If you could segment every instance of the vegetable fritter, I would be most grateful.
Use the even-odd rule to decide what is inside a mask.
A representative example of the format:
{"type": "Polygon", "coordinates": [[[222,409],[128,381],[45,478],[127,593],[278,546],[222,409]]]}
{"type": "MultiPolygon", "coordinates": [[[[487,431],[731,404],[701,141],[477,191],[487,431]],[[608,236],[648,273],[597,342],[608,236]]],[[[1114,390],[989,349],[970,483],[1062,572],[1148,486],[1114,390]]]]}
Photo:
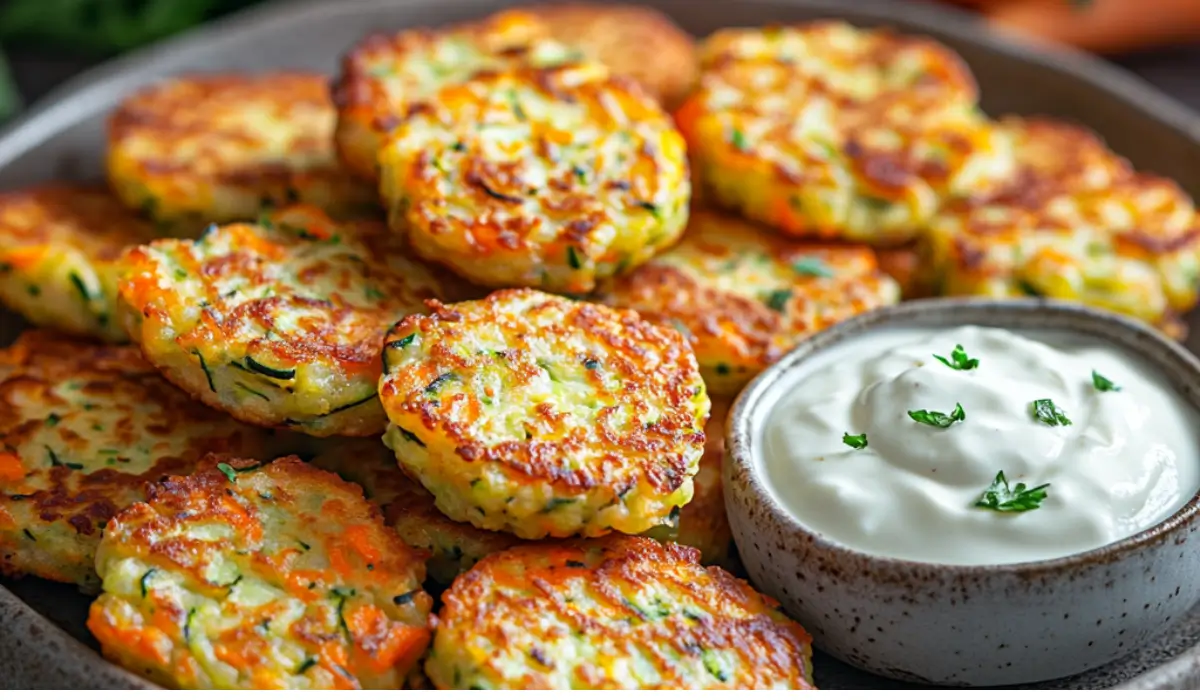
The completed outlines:
{"type": "Polygon", "coordinates": [[[99,187],[64,184],[53,184],[0,194],[0,301],[35,324],[81,336],[93,337],[114,343],[129,339],[116,317],[118,261],[128,247],[153,240],[154,229],[128,212],[111,194],[99,187]]]}
{"type": "Polygon", "coordinates": [[[175,78],[148,88],[125,100],[109,120],[108,181],[125,204],[192,237],[209,224],[253,219],[265,207],[301,202],[319,206],[339,218],[363,217],[379,209],[374,189],[349,177],[337,162],[333,142],[336,117],[325,76],[303,73],[270,73],[259,75],[200,75],[175,78]]]}
{"type": "Polygon", "coordinates": [[[525,539],[601,535],[613,530],[635,533],[672,521],[674,513],[691,499],[710,403],[691,351],[679,333],[641,320],[636,314],[528,290],[504,290],[479,301],[447,305],[431,303],[431,314],[410,316],[392,328],[385,346],[380,396],[391,423],[384,439],[395,451],[400,465],[435,496],[438,508],[449,517],[486,529],[510,531],[525,539]]]}
{"type": "Polygon", "coordinates": [[[862,30],[840,22],[818,22],[801,26],[721,30],[703,44],[701,85],[676,115],[687,138],[705,197],[794,236],[837,238],[893,245],[913,239],[935,213],[942,197],[949,193],[968,192],[1012,174],[1011,147],[977,109],[974,79],[956,54],[927,38],[898,35],[884,29],[862,30]]]}
{"type": "Polygon", "coordinates": [[[126,259],[130,275],[121,282],[121,298],[131,308],[124,318],[131,337],[166,377],[201,401],[252,424],[283,427],[314,435],[377,435],[387,422],[376,395],[383,338],[390,325],[409,313],[424,309],[423,300],[442,297],[440,285],[427,267],[407,257],[400,243],[379,222],[336,223],[309,206],[296,205],[276,211],[258,223],[212,227],[196,241],[166,240],[132,250],[126,259]]]}
{"type": "Polygon", "coordinates": [[[437,583],[448,586],[458,575],[468,570],[484,556],[518,544],[522,541],[511,534],[478,529],[471,525],[454,521],[437,510],[433,496],[421,486],[406,476],[398,465],[394,453],[377,439],[346,438],[320,440],[315,446],[313,465],[335,472],[344,479],[360,485],[369,501],[376,504],[383,512],[386,523],[393,527],[405,543],[417,550],[428,554],[426,565],[429,577],[437,583]]]}
{"type": "Polygon", "coordinates": [[[29,331],[0,353],[0,556],[0,571],[7,575],[31,575],[74,584],[90,592],[100,585],[94,569],[95,548],[108,521],[120,510],[144,498],[145,485],[171,475],[186,474],[209,451],[227,451],[254,457],[266,457],[274,444],[269,432],[238,423],[195,402],[160,377],[135,348],[103,345],[42,331],[29,331]]]}
{"type": "Polygon", "coordinates": [[[1021,168],[1019,176],[1010,186],[952,201],[946,205],[921,243],[921,267],[931,289],[940,294],[1002,297],[1032,295],[1075,301],[1132,315],[1179,336],[1186,330],[1178,317],[1196,305],[1200,268],[1200,228],[1192,199],[1174,182],[1134,170],[1127,162],[1109,151],[1095,135],[1079,127],[1047,120],[1007,119],[1000,126],[1013,135],[1021,168]]]}
{"type": "Polygon", "coordinates": [[[617,73],[634,78],[663,105],[670,107],[680,103],[695,83],[698,73],[696,49],[694,39],[680,28],[667,16],[649,7],[603,2],[571,2],[540,5],[523,8],[535,15],[546,24],[548,33],[555,39],[571,47],[580,49],[585,55],[606,64],[617,73]]]}
{"type": "Polygon", "coordinates": [[[389,208],[389,225],[424,257],[444,264],[471,281],[494,287],[528,286],[556,292],[587,293],[601,279],[633,268],[677,241],[686,223],[690,188],[685,144],[668,115],[629,78],[615,77],[602,64],[583,61],[552,68],[532,68],[488,75],[444,89],[394,131],[380,154],[381,192],[389,208]]]}
{"type": "Polygon", "coordinates": [[[713,398],[710,416],[705,428],[706,438],[705,450],[699,464],[699,469],[693,480],[694,492],[692,500],[681,509],[674,539],[676,543],[695,548],[701,552],[701,562],[707,565],[730,566],[734,556],[732,535],[725,508],[722,479],[725,422],[730,404],[726,399],[713,398]]]}
{"type": "Polygon", "coordinates": [[[530,544],[488,556],[447,591],[425,672],[438,689],[810,689],[810,635],[780,612],[777,603],[719,568],[702,568],[697,550],[646,538],[615,535],[602,539],[530,544]]]}
{"type": "Polygon", "coordinates": [[[419,555],[407,547],[364,499],[359,488],[290,456],[268,463],[209,454],[191,477],[174,477],[150,488],[149,500],[122,511],[107,527],[95,563],[104,583],[104,593],[92,606],[88,622],[106,657],[167,687],[188,689],[398,689],[429,644],[431,598],[420,589],[425,571],[419,555]]]}
{"type": "Polygon", "coordinates": [[[548,66],[578,58],[580,53],[548,38],[546,26],[531,14],[521,11],[505,11],[477,22],[438,29],[408,29],[395,34],[373,34],[363,39],[345,55],[333,92],[338,111],[336,138],[338,153],[344,165],[363,180],[378,181],[377,156],[388,134],[411,114],[424,108],[441,88],[461,83],[478,74],[498,72],[516,66],[548,66]]]}
{"type": "Polygon", "coordinates": [[[751,379],[807,336],[858,313],[899,301],[899,285],[879,270],[875,254],[865,246],[800,243],[777,237],[747,222],[710,211],[696,211],[681,243],[643,266],[604,285],[598,298],[609,305],[634,309],[647,319],[676,327],[687,336],[695,352],[709,392],[715,396],[733,396],[751,379]]]}

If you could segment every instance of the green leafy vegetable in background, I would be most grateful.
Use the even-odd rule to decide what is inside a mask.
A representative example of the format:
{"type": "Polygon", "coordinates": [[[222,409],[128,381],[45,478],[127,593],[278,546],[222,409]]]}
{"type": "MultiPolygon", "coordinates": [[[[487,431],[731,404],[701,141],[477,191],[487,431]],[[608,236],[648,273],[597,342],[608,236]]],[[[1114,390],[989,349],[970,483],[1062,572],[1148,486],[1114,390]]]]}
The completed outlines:
{"type": "MultiPolygon", "coordinates": [[[[259,0],[3,0],[0,4],[0,45],[7,47],[34,46],[40,49],[61,48],[72,52],[105,55],[128,50],[158,40],[225,13],[253,4],[259,0]]],[[[20,108],[21,102],[2,53],[0,53],[0,120],[10,116],[20,108]]]]}

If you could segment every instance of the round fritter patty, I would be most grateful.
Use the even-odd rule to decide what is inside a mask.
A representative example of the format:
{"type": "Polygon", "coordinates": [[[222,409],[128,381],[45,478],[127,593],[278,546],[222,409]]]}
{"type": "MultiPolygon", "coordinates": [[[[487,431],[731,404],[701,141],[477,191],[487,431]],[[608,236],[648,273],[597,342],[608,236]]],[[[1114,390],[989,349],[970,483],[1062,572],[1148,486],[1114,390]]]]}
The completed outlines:
{"type": "Polygon", "coordinates": [[[810,635],[780,612],[777,603],[721,569],[701,567],[697,550],[641,537],[613,536],[607,538],[525,545],[490,556],[457,580],[445,596],[426,673],[438,689],[747,689],[751,688],[810,689],[810,635]]]}
{"type": "Polygon", "coordinates": [[[860,312],[897,302],[900,296],[897,283],[879,270],[875,255],[867,246],[805,244],[776,237],[746,222],[710,211],[695,212],[682,243],[637,269],[604,285],[598,298],[609,305],[634,309],[647,319],[679,328],[692,344],[709,392],[717,396],[733,396],[752,378],[809,335],[860,312]]]}
{"type": "Polygon", "coordinates": [[[128,340],[115,314],[118,276],[117,262],[128,247],[153,240],[154,229],[128,212],[110,193],[99,187],[65,184],[50,184],[24,190],[0,193],[0,301],[36,325],[112,342],[128,340]]]}
{"type": "Polygon", "coordinates": [[[734,557],[732,536],[725,508],[722,479],[725,422],[731,402],[727,399],[713,398],[710,416],[705,428],[706,438],[705,450],[699,464],[699,469],[693,480],[694,491],[692,500],[680,510],[674,542],[700,550],[702,563],[729,567],[734,557]]]}
{"type": "Polygon", "coordinates": [[[377,196],[373,188],[348,176],[337,163],[332,140],[336,119],[325,76],[303,73],[270,73],[259,75],[199,75],[172,79],[143,90],[122,103],[109,121],[108,175],[112,187],[126,204],[155,219],[193,229],[185,232],[194,236],[207,224],[253,219],[263,207],[302,202],[317,205],[339,218],[359,217],[377,211],[377,196]]]}
{"type": "Polygon", "coordinates": [[[108,525],[95,562],[104,584],[104,594],[92,605],[88,625],[108,658],[163,685],[183,689],[398,689],[428,646],[431,599],[421,589],[425,571],[419,555],[406,546],[364,499],[361,489],[293,457],[262,463],[210,454],[190,477],[175,477],[150,488],[149,500],[124,510],[108,525]]]}
{"type": "Polygon", "coordinates": [[[664,14],[648,7],[596,2],[546,4],[524,8],[545,23],[548,33],[556,40],[581,51],[586,55],[607,65],[617,73],[634,78],[663,105],[670,107],[681,102],[694,85],[698,74],[695,40],[664,14]]]}
{"type": "Polygon", "coordinates": [[[363,39],[344,56],[340,75],[334,84],[334,99],[338,107],[336,141],[339,154],[346,167],[363,179],[373,182],[378,179],[377,155],[389,133],[412,113],[421,109],[443,87],[461,83],[478,74],[495,72],[522,65],[548,66],[579,57],[580,53],[548,38],[546,26],[531,14],[521,11],[508,11],[493,15],[482,21],[438,29],[412,29],[393,34],[373,34],[363,39]]]}
{"type": "Polygon", "coordinates": [[[702,452],[709,401],[692,352],[678,332],[643,321],[635,314],[528,290],[504,290],[479,301],[448,305],[433,303],[430,315],[412,315],[394,327],[386,340],[380,395],[391,423],[384,439],[395,451],[401,467],[434,494],[438,508],[449,517],[489,530],[507,530],[523,538],[603,535],[612,530],[635,533],[666,523],[692,498],[692,481],[702,452]]]}
{"type": "Polygon", "coordinates": [[[369,222],[337,224],[309,206],[297,205],[276,212],[257,223],[212,227],[196,241],[167,240],[134,249],[126,258],[129,274],[121,283],[121,297],[130,308],[125,320],[131,336],[166,377],[202,401],[247,422],[267,426],[284,426],[313,435],[370,435],[382,433],[386,420],[376,395],[382,340],[390,325],[409,313],[424,309],[423,300],[443,296],[431,270],[407,257],[398,241],[380,224],[369,222]]]}
{"type": "Polygon", "coordinates": [[[977,110],[974,80],[956,54],[929,39],[898,35],[886,30],[861,30],[839,22],[819,22],[802,26],[721,30],[703,43],[701,85],[677,114],[707,198],[792,235],[837,238],[892,245],[913,239],[936,212],[941,198],[949,193],[974,191],[990,182],[1012,176],[1011,147],[977,110]]]}
{"type": "Polygon", "coordinates": [[[30,331],[0,353],[0,570],[5,575],[31,575],[74,584],[89,592],[99,588],[94,566],[95,549],[108,520],[122,509],[144,497],[144,487],[167,476],[189,473],[199,458],[216,449],[254,457],[267,456],[273,441],[269,433],[237,422],[196,403],[160,377],[135,348],[102,345],[42,331],[30,331]]]}
{"type": "Polygon", "coordinates": [[[426,489],[406,476],[399,467],[393,452],[376,439],[345,438],[320,440],[314,447],[313,465],[338,473],[342,478],[360,485],[368,499],[382,510],[386,522],[395,529],[403,541],[411,547],[428,555],[426,566],[430,579],[446,587],[460,574],[470,569],[477,561],[490,554],[518,544],[522,541],[510,534],[479,529],[471,525],[452,520],[438,510],[433,497],[426,489]]]}
{"type": "Polygon", "coordinates": [[[389,207],[391,229],[406,236],[422,257],[441,262],[474,282],[495,287],[526,286],[567,293],[588,293],[599,279],[633,268],[676,241],[686,224],[690,186],[684,142],[667,115],[631,79],[615,77],[600,63],[582,62],[546,69],[531,69],[488,75],[441,91],[428,108],[414,114],[396,130],[380,155],[381,191],[389,207]]]}
{"type": "Polygon", "coordinates": [[[1192,199],[1174,181],[1134,171],[1127,162],[1110,152],[1095,135],[1079,127],[1046,120],[1007,119],[1000,124],[1017,142],[1020,174],[1012,186],[948,202],[921,243],[921,268],[934,292],[950,295],[1014,296],[1035,295],[1080,302],[1135,316],[1177,335],[1185,331],[1178,317],[1196,305],[1200,270],[1200,228],[1192,199]]]}

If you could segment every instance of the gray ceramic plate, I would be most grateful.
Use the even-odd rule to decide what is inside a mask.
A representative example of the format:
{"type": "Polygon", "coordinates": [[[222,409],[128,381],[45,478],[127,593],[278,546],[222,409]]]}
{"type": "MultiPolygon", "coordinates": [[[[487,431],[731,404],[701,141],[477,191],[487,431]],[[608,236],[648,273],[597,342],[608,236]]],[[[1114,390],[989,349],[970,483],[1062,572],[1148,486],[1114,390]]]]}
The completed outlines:
{"type": "MultiPolygon", "coordinates": [[[[367,32],[460,20],[486,13],[505,3],[492,0],[309,0],[272,4],[211,25],[186,36],[108,64],[63,86],[0,136],[0,189],[19,187],[54,178],[93,180],[102,176],[103,116],[126,94],[141,85],[184,71],[257,70],[285,67],[312,69],[332,73],[342,52],[367,32]]],[[[701,36],[723,26],[750,25],[840,16],[860,25],[888,25],[933,36],[953,46],[970,63],[982,87],[985,108],[992,113],[1045,113],[1075,119],[1101,132],[1114,148],[1142,167],[1176,179],[1195,196],[1200,197],[1200,120],[1132,76],[1084,57],[1019,46],[988,34],[961,15],[888,0],[642,0],[673,15],[684,27],[701,36]]],[[[88,601],[69,588],[36,580],[0,581],[0,688],[146,688],[147,683],[100,660],[83,625],[88,601]]],[[[1200,619],[1197,609],[1156,642],[1101,670],[1045,685],[1052,687],[1096,688],[1128,683],[1132,687],[1200,687],[1200,619]]],[[[819,655],[816,662],[818,686],[828,688],[896,688],[900,684],[871,676],[819,655]]],[[[9,342],[21,328],[20,320],[0,314],[0,342],[9,342]]],[[[1193,314],[1192,323],[1200,328],[1200,315],[1193,314]]],[[[1200,348],[1199,332],[1190,348],[1200,348]]]]}

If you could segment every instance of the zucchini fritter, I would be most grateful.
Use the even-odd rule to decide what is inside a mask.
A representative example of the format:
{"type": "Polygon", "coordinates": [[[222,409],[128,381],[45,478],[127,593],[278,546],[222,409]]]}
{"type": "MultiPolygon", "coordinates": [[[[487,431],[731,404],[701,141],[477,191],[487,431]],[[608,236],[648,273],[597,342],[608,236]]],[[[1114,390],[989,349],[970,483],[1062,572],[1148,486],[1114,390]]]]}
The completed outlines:
{"type": "Polygon", "coordinates": [[[601,535],[613,530],[635,533],[666,523],[692,496],[692,483],[703,448],[703,429],[710,403],[691,351],[679,333],[641,320],[636,314],[526,290],[504,290],[479,301],[447,305],[432,303],[430,315],[412,315],[394,326],[386,341],[380,396],[391,423],[384,437],[403,469],[435,495],[438,508],[452,518],[489,530],[507,530],[525,539],[601,535]]]}
{"type": "Polygon", "coordinates": [[[381,191],[389,207],[389,225],[427,259],[443,263],[471,281],[494,287],[527,286],[556,292],[587,293],[598,280],[635,267],[678,240],[686,223],[690,186],[684,141],[666,113],[630,79],[615,77],[600,63],[578,62],[552,68],[532,68],[488,75],[444,89],[394,131],[380,154],[381,191]]]}
{"type": "Polygon", "coordinates": [[[164,477],[189,473],[198,459],[211,451],[227,451],[254,457],[266,457],[272,440],[269,432],[238,423],[193,401],[160,377],[135,348],[103,345],[42,331],[29,331],[0,353],[0,503],[0,571],[7,575],[30,575],[75,584],[89,592],[99,588],[94,566],[95,549],[108,520],[126,506],[143,499],[145,486],[164,477]]]}
{"type": "Polygon", "coordinates": [[[81,336],[93,337],[110,342],[120,342],[128,339],[116,316],[118,261],[127,248],[154,239],[154,229],[128,212],[111,194],[99,187],[64,184],[52,184],[19,191],[0,193],[0,301],[35,324],[81,336]]]}
{"type": "Polygon", "coordinates": [[[414,549],[428,554],[426,566],[430,578],[440,584],[448,586],[458,575],[468,570],[484,556],[518,544],[521,540],[507,533],[484,530],[452,520],[436,509],[433,495],[406,476],[397,464],[394,453],[377,439],[346,438],[321,440],[316,446],[316,455],[312,460],[313,465],[335,472],[345,479],[361,486],[367,499],[382,510],[386,522],[395,529],[403,541],[414,549]]]}
{"type": "Polygon", "coordinates": [[[303,73],[270,73],[259,75],[201,75],[176,78],[150,87],[125,100],[109,120],[108,175],[115,192],[126,204],[159,221],[172,224],[194,236],[208,224],[253,219],[265,207],[301,202],[319,206],[338,218],[352,218],[378,211],[377,195],[371,187],[348,176],[337,162],[332,141],[336,119],[325,76],[303,73]]]}
{"type": "Polygon", "coordinates": [[[698,72],[696,49],[694,39],[680,28],[667,16],[649,7],[602,2],[573,2],[540,5],[522,8],[537,16],[547,27],[547,32],[556,40],[580,50],[587,56],[608,65],[614,72],[634,78],[663,105],[670,107],[680,103],[695,83],[698,72]]]}
{"type": "Polygon", "coordinates": [[[275,212],[258,223],[212,227],[196,241],[166,240],[132,250],[125,260],[130,274],[121,283],[121,300],[131,308],[125,319],[130,335],[167,378],[200,400],[251,424],[286,427],[313,435],[374,435],[382,432],[387,422],[376,395],[382,342],[389,326],[412,311],[424,310],[423,300],[442,297],[440,286],[429,269],[406,256],[401,245],[380,222],[336,223],[309,206],[295,205],[275,212]]]}
{"type": "Polygon", "coordinates": [[[92,605],[88,623],[106,657],[167,687],[190,689],[398,689],[428,645],[431,598],[420,589],[425,572],[420,556],[405,546],[356,487],[290,456],[270,463],[208,455],[191,477],[175,477],[151,487],[149,500],[122,511],[107,527],[95,563],[104,583],[104,594],[92,605]]]}
{"type": "Polygon", "coordinates": [[[705,196],[791,235],[836,238],[893,245],[913,239],[936,212],[940,199],[948,193],[973,191],[985,183],[1011,175],[1011,147],[977,110],[974,79],[956,54],[929,39],[899,35],[883,29],[861,30],[839,22],[819,22],[800,26],[721,30],[703,43],[700,86],[676,116],[688,142],[705,196]]]}
{"type": "Polygon", "coordinates": [[[1013,135],[1021,170],[1013,185],[948,202],[921,243],[921,267],[931,288],[941,294],[1001,297],[1031,295],[1075,301],[1135,316],[1178,336],[1185,331],[1178,317],[1196,305],[1200,268],[1200,228],[1192,199],[1173,181],[1134,171],[1127,162],[1110,152],[1096,136],[1083,129],[1054,121],[1007,119],[1000,126],[1013,135]]]}
{"type": "Polygon", "coordinates": [[[495,14],[482,21],[439,29],[412,29],[393,34],[373,34],[363,39],[345,55],[333,92],[338,111],[336,142],[339,155],[346,167],[362,179],[373,182],[378,179],[377,156],[388,134],[411,114],[421,109],[443,87],[461,83],[478,74],[495,72],[520,65],[547,66],[580,57],[578,51],[548,39],[545,25],[528,12],[508,11],[495,14]]]}
{"type": "Polygon", "coordinates": [[[680,244],[632,272],[603,285],[598,298],[609,305],[634,309],[648,320],[673,325],[686,335],[692,344],[709,392],[715,396],[733,396],[752,378],[809,335],[856,314],[899,301],[899,285],[879,270],[875,254],[865,246],[799,243],[770,235],[752,224],[710,211],[695,212],[680,244]]]}
{"type": "Polygon", "coordinates": [[[647,538],[616,535],[596,540],[579,540],[525,545],[487,557],[455,582],[446,595],[425,672],[438,689],[812,689],[810,635],[780,612],[777,603],[719,568],[702,568],[697,550],[647,538]]]}
{"type": "Polygon", "coordinates": [[[734,557],[732,536],[725,508],[722,479],[725,422],[730,404],[729,400],[713,397],[711,412],[705,428],[706,438],[705,450],[699,464],[699,469],[693,480],[694,492],[692,500],[680,510],[674,541],[701,551],[702,564],[729,567],[734,557]]]}

